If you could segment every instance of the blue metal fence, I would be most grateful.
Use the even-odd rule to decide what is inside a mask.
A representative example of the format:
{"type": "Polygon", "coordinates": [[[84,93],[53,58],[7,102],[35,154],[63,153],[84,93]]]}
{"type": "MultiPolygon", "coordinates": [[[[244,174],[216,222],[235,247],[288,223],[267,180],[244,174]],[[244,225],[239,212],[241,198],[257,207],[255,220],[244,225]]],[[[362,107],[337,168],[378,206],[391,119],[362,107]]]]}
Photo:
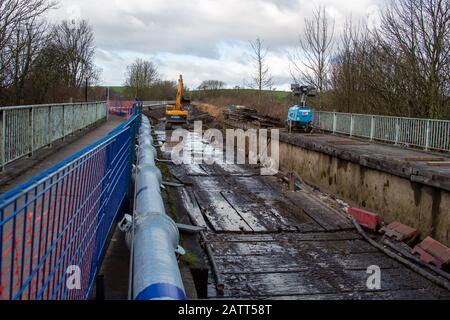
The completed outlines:
{"type": "Polygon", "coordinates": [[[132,117],[117,128],[107,136],[31,180],[0,197],[0,300],[71,300],[88,299],[107,244],[109,234],[124,200],[129,194],[131,182],[131,175],[136,135],[141,119],[142,103],[137,103],[134,107],[132,117]]]}

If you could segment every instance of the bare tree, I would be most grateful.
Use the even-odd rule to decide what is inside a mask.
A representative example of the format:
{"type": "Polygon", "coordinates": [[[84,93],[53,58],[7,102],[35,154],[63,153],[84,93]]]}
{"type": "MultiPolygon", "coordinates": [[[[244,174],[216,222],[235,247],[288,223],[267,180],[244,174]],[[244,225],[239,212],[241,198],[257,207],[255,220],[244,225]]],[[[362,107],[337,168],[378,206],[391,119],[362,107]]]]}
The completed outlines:
{"type": "Polygon", "coordinates": [[[158,80],[152,84],[149,97],[150,99],[163,100],[173,100],[177,93],[177,82],[173,81],[162,80],[158,80]]]}
{"type": "Polygon", "coordinates": [[[198,88],[198,90],[214,90],[216,91],[224,88],[226,84],[222,81],[216,80],[206,80],[202,82],[198,88]]]}
{"type": "Polygon", "coordinates": [[[398,0],[389,4],[382,13],[381,26],[369,31],[366,26],[360,30],[350,25],[346,27],[338,49],[338,53],[333,60],[332,85],[332,96],[334,109],[345,111],[382,114],[397,116],[443,118],[450,118],[450,80],[450,11],[449,1],[431,0],[398,0]]]}
{"type": "Polygon", "coordinates": [[[91,27],[86,20],[78,22],[63,21],[61,24],[54,26],[51,34],[52,40],[52,44],[57,54],[57,58],[62,70],[62,76],[67,86],[78,88],[82,86],[87,79],[91,83],[97,81],[98,77],[98,71],[95,67],[93,62],[95,52],[94,35],[91,27]]]}
{"type": "Polygon", "coordinates": [[[35,65],[36,60],[45,43],[48,39],[47,32],[47,24],[35,18],[23,24],[23,25],[16,30],[16,35],[11,40],[9,46],[8,46],[13,58],[9,72],[9,78],[11,79],[12,95],[14,103],[19,104],[25,95],[25,86],[35,65]]]}
{"type": "Polygon", "coordinates": [[[15,33],[14,31],[22,24],[35,18],[40,16],[50,9],[55,7],[57,2],[56,1],[42,0],[0,0],[0,51],[5,48],[11,38],[15,33]]]}
{"type": "Polygon", "coordinates": [[[78,23],[64,21],[58,25],[50,26],[45,19],[44,13],[56,6],[56,1],[50,0],[0,0],[0,104],[7,104],[55,102],[82,96],[82,87],[87,79],[90,85],[95,85],[99,77],[99,71],[94,64],[94,37],[92,29],[85,20],[78,23]]]}
{"type": "Polygon", "coordinates": [[[334,101],[334,109],[347,112],[371,112],[370,104],[372,93],[369,87],[370,80],[366,81],[367,69],[368,61],[371,53],[370,49],[373,45],[367,25],[363,20],[355,25],[351,17],[345,22],[343,33],[340,38],[340,42],[337,47],[337,52],[331,61],[330,83],[332,97],[334,101]]]}
{"type": "Polygon", "coordinates": [[[411,108],[428,107],[425,115],[434,118],[442,116],[448,107],[450,99],[450,2],[445,0],[400,0],[394,2],[383,12],[381,29],[378,35],[381,47],[385,49],[383,53],[387,55],[391,50],[398,63],[398,71],[407,82],[403,84],[403,88],[408,94],[411,108]]]}
{"type": "Polygon", "coordinates": [[[141,59],[137,59],[134,63],[127,67],[127,72],[125,85],[137,98],[144,99],[149,93],[151,86],[159,80],[159,76],[157,68],[152,61],[145,61],[141,59]]]}
{"type": "Polygon", "coordinates": [[[332,55],[332,51],[335,22],[328,17],[324,6],[320,6],[313,10],[312,18],[306,18],[304,36],[299,39],[299,48],[290,55],[291,70],[291,74],[295,82],[299,83],[305,81],[309,84],[317,87],[321,94],[328,88],[329,82],[328,76],[330,69],[330,60],[332,55]]]}
{"type": "Polygon", "coordinates": [[[0,103],[19,102],[23,89],[25,80],[31,68],[33,60],[38,52],[44,30],[41,18],[45,12],[55,7],[56,2],[47,0],[0,0],[0,103]]]}
{"type": "Polygon", "coordinates": [[[250,42],[251,47],[252,51],[252,58],[254,65],[255,70],[248,85],[253,88],[255,88],[260,92],[265,89],[270,89],[273,85],[273,79],[270,73],[269,67],[267,63],[267,59],[268,49],[264,47],[264,41],[258,36],[255,41],[250,42]]]}

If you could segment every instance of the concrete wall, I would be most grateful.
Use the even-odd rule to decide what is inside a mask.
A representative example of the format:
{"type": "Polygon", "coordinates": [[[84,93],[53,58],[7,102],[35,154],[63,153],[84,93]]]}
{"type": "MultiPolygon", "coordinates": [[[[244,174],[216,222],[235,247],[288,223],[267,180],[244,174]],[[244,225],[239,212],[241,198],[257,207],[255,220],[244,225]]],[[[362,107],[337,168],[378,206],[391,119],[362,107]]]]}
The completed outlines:
{"type": "Polygon", "coordinates": [[[385,221],[389,223],[396,220],[408,225],[419,228],[423,237],[429,235],[445,244],[450,245],[450,193],[446,191],[421,184],[387,173],[372,169],[322,153],[306,149],[286,143],[280,142],[280,163],[283,170],[295,171],[308,182],[319,187],[323,190],[336,195],[353,205],[373,211],[381,215],[385,221]]]}

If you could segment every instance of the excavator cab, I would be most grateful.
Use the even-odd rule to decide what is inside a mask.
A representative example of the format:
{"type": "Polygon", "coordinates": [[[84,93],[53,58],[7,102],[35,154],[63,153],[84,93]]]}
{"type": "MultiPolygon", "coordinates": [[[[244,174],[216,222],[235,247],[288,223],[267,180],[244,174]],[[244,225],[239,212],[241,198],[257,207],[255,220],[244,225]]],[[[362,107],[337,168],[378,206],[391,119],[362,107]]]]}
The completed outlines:
{"type": "Polygon", "coordinates": [[[175,105],[168,105],[166,108],[166,123],[168,128],[170,128],[174,125],[188,125],[189,108],[191,100],[184,97],[184,87],[183,78],[181,74],[178,83],[178,89],[177,94],[176,101],[175,105]]]}

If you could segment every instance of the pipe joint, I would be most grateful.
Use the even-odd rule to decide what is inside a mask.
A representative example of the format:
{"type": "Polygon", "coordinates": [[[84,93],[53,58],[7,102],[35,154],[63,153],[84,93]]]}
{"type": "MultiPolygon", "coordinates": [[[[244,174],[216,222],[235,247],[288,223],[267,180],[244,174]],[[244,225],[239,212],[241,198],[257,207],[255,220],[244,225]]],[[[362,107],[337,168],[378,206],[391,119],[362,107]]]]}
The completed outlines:
{"type": "Polygon", "coordinates": [[[135,225],[136,231],[143,230],[164,230],[170,237],[171,241],[174,251],[178,250],[178,245],[180,238],[180,234],[177,226],[175,222],[169,217],[165,213],[152,212],[149,211],[144,213],[135,212],[135,225]]]}

